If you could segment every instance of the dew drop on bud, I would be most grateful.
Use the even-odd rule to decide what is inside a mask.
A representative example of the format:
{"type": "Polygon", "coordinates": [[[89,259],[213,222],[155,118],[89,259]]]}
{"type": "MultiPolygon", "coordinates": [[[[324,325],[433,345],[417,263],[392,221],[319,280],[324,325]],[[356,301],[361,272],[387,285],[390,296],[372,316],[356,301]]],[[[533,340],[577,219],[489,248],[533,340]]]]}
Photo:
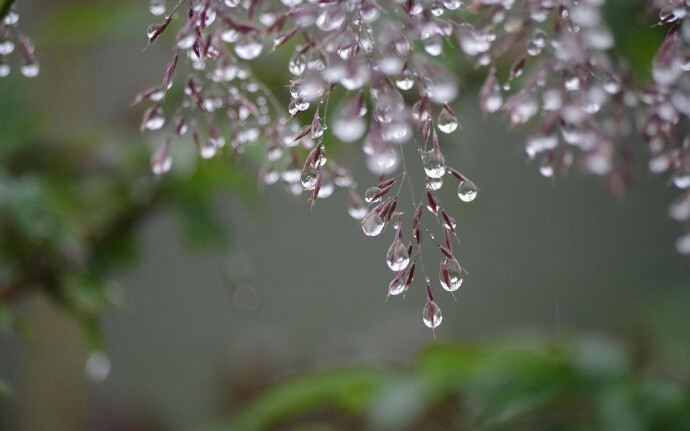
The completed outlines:
{"type": "Polygon", "coordinates": [[[159,16],[164,14],[166,10],[166,5],[165,0],[150,0],[149,7],[150,12],[154,15],[159,16]]]}
{"type": "Polygon", "coordinates": [[[451,10],[455,10],[459,9],[462,5],[462,4],[461,0],[443,0],[443,5],[446,9],[451,10]]]}
{"type": "Polygon", "coordinates": [[[675,186],[680,189],[686,189],[690,188],[690,173],[682,172],[679,171],[674,174],[672,179],[675,186]]]}
{"type": "Polygon", "coordinates": [[[445,160],[442,154],[439,153],[434,149],[427,151],[422,151],[421,154],[424,170],[428,177],[433,178],[441,178],[445,174],[446,170],[445,160]]]}
{"type": "Polygon", "coordinates": [[[301,53],[296,52],[289,61],[288,67],[290,72],[294,75],[298,76],[302,74],[305,70],[307,65],[307,60],[305,55],[301,53]]]}
{"type": "Polygon", "coordinates": [[[150,40],[153,38],[157,31],[160,27],[160,25],[156,23],[152,24],[147,28],[147,29],[146,33],[149,40],[150,40]]]}
{"type": "Polygon", "coordinates": [[[549,157],[545,157],[540,165],[539,170],[540,173],[543,177],[548,178],[552,178],[554,175],[554,167],[549,157]]]}
{"type": "Polygon", "coordinates": [[[149,108],[144,115],[144,117],[146,120],[144,124],[144,128],[152,131],[160,129],[165,123],[165,117],[161,108],[157,106],[152,106],[154,107],[149,108]]]}
{"type": "Polygon", "coordinates": [[[11,54],[14,50],[15,46],[14,42],[8,39],[4,39],[6,40],[0,40],[0,55],[5,56],[11,54]]]}
{"type": "Polygon", "coordinates": [[[39,66],[37,62],[33,61],[32,61],[25,64],[20,68],[21,72],[25,77],[30,78],[36,77],[39,73],[39,66]]]}
{"type": "Polygon", "coordinates": [[[261,53],[263,49],[262,43],[253,36],[249,35],[244,35],[237,40],[235,44],[234,50],[238,57],[245,60],[252,60],[258,57],[261,53]]]}
{"type": "Polygon", "coordinates": [[[319,173],[317,169],[312,166],[308,166],[302,171],[300,181],[305,190],[313,190],[316,184],[318,175],[319,173]]]}
{"type": "Polygon", "coordinates": [[[357,220],[362,220],[367,214],[368,208],[360,201],[355,201],[353,200],[350,204],[348,208],[348,212],[351,217],[357,220]]]}
{"type": "Polygon", "coordinates": [[[443,109],[440,114],[438,118],[437,125],[439,130],[444,133],[449,134],[456,130],[458,126],[458,121],[456,117],[450,112],[446,109],[443,109]]]}
{"type": "Polygon", "coordinates": [[[212,140],[205,140],[201,142],[199,149],[200,156],[204,159],[210,159],[214,157],[217,153],[217,148],[215,144],[214,144],[212,140]]]}
{"type": "Polygon", "coordinates": [[[172,156],[171,156],[167,145],[163,144],[154,154],[151,159],[151,166],[152,172],[156,175],[162,175],[170,171],[172,164],[172,156]]]}
{"type": "Polygon", "coordinates": [[[469,181],[460,181],[458,188],[458,195],[460,199],[464,202],[470,202],[474,200],[477,196],[478,190],[476,186],[473,182],[469,181]]]}
{"type": "Polygon", "coordinates": [[[424,308],[423,313],[423,323],[428,327],[433,329],[437,327],[441,324],[442,320],[442,316],[440,308],[436,305],[434,301],[428,300],[424,308]]]}
{"type": "Polygon", "coordinates": [[[396,237],[390,247],[387,253],[386,258],[387,263],[390,269],[397,272],[402,270],[406,268],[409,263],[410,259],[406,248],[402,242],[396,237]]]}
{"type": "Polygon", "coordinates": [[[414,76],[412,72],[406,69],[397,77],[396,82],[396,86],[400,89],[405,91],[411,89],[414,83],[414,76]]]}
{"type": "Polygon", "coordinates": [[[435,191],[440,190],[443,184],[443,179],[442,177],[436,178],[427,177],[426,180],[426,189],[428,190],[435,191]]]}
{"type": "Polygon", "coordinates": [[[390,283],[388,291],[389,295],[395,296],[400,294],[404,292],[405,288],[405,277],[398,277],[396,276],[394,280],[390,283]]]}
{"type": "Polygon", "coordinates": [[[381,200],[381,196],[377,197],[375,196],[382,191],[379,187],[371,187],[365,192],[365,196],[364,197],[366,202],[370,204],[373,203],[378,202],[381,200]]]}
{"type": "Polygon", "coordinates": [[[362,220],[362,229],[366,236],[375,236],[379,235],[382,231],[385,224],[382,218],[375,209],[366,215],[362,220]]]}
{"type": "Polygon", "coordinates": [[[441,285],[443,289],[449,292],[455,292],[460,288],[463,282],[461,267],[456,259],[446,259],[440,264],[440,272],[439,276],[441,285]]]}

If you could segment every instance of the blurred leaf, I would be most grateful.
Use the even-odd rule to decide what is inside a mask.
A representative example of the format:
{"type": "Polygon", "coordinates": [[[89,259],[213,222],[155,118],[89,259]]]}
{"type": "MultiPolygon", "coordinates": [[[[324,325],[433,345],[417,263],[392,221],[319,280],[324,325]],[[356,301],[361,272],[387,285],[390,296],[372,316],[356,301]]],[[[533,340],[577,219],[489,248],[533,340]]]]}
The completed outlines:
{"type": "Polygon", "coordinates": [[[320,374],[286,383],[278,386],[252,405],[227,425],[220,425],[209,429],[226,429],[236,431],[250,430],[254,431],[272,429],[273,426],[299,416],[330,406],[335,407],[349,415],[362,415],[371,401],[372,397],[381,384],[388,377],[388,372],[378,369],[356,368],[329,373],[320,374]]]}
{"type": "Polygon", "coordinates": [[[14,392],[11,386],[1,379],[0,380],[0,397],[12,397],[14,396],[14,392]]]}
{"type": "Polygon", "coordinates": [[[132,29],[141,28],[141,34],[137,33],[137,37],[142,40],[142,49],[146,42],[145,30],[154,20],[148,13],[147,7],[139,2],[125,0],[111,2],[79,3],[63,7],[42,25],[41,32],[35,37],[39,40],[55,40],[56,36],[59,42],[81,46],[99,43],[103,39],[116,38],[120,39],[133,37],[132,29]]]}

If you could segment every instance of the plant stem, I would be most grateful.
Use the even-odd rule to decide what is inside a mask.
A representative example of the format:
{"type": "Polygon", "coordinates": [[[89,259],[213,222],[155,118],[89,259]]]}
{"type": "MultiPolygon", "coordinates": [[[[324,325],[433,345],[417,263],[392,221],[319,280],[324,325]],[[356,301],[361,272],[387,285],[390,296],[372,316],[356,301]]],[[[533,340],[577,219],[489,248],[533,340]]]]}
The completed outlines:
{"type": "Polygon", "coordinates": [[[0,6],[0,21],[4,19],[5,17],[9,12],[12,5],[14,4],[15,0],[3,0],[5,1],[0,0],[1,1],[0,6]]]}

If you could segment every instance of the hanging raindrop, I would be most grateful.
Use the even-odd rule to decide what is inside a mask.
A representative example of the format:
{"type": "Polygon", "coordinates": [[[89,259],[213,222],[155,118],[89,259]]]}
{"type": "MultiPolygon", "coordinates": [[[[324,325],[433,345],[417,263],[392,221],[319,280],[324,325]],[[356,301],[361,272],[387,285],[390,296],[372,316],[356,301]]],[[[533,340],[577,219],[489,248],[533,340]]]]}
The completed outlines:
{"type": "Polygon", "coordinates": [[[442,316],[440,308],[437,306],[433,300],[428,300],[424,308],[423,313],[423,323],[428,327],[432,329],[436,328],[441,324],[442,320],[442,316]]]}
{"type": "Polygon", "coordinates": [[[382,218],[375,209],[365,216],[362,220],[362,229],[366,236],[375,236],[379,235],[382,231],[385,224],[382,218]]]}
{"type": "Polygon", "coordinates": [[[444,175],[446,171],[446,167],[445,160],[442,154],[441,154],[434,149],[427,151],[422,151],[421,154],[424,170],[428,177],[433,178],[440,178],[444,175]]]}
{"type": "Polygon", "coordinates": [[[478,189],[474,183],[468,180],[466,181],[460,181],[458,188],[458,195],[461,200],[465,202],[471,202],[476,198],[478,193],[478,189]]]}

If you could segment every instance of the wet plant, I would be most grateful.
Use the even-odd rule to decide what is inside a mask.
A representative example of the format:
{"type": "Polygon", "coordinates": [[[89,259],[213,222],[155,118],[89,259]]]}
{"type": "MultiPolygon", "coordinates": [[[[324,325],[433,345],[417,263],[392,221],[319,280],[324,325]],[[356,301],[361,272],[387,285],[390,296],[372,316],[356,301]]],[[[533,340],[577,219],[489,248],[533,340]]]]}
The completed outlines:
{"type": "MultiPolygon", "coordinates": [[[[378,236],[392,226],[393,241],[384,260],[395,274],[386,294],[393,296],[404,294],[412,284],[418,263],[425,288],[424,323],[432,329],[441,324],[441,313],[433,298],[430,258],[439,261],[438,285],[455,296],[459,292],[467,273],[460,263],[458,226],[437,193],[446,184],[456,188],[459,200],[468,204],[477,199],[480,189],[455,163],[444,158],[441,136],[461,132],[459,117],[451,105],[461,91],[457,74],[435,59],[445,53],[485,75],[476,99],[483,112],[504,114],[511,125],[529,128],[524,153],[536,161],[540,174],[549,179],[576,170],[599,177],[614,194],[621,194],[632,184],[634,155],[645,152],[652,173],[665,173],[683,194],[670,207],[671,218],[690,226],[690,137],[683,140],[681,120],[690,114],[690,20],[687,16],[690,2],[675,0],[655,1],[653,5],[668,33],[652,63],[652,84],[637,82],[624,61],[611,54],[615,40],[602,17],[603,0],[477,0],[465,3],[458,0],[287,0],[271,2],[256,0],[150,0],[150,13],[161,18],[146,31],[149,46],[157,42],[164,33],[174,33],[174,52],[160,84],[138,94],[135,102],[148,104],[141,123],[142,130],[164,130],[167,137],[151,158],[152,171],[160,176],[174,167],[170,147],[177,141],[194,142],[202,159],[212,158],[222,151],[240,155],[250,146],[263,145],[266,154],[258,175],[260,184],[281,183],[294,196],[306,193],[312,205],[341,188],[349,202],[349,214],[360,222],[365,236],[378,236]],[[376,179],[361,191],[349,171],[327,157],[326,134],[344,142],[361,142],[367,166],[376,179]],[[252,72],[254,61],[278,49],[293,49],[285,66],[290,100],[279,100],[252,72]],[[636,127],[647,145],[642,151],[632,148],[628,139],[636,127]],[[427,177],[422,184],[413,184],[408,171],[418,165],[427,177]],[[185,91],[181,101],[168,102],[166,96],[176,86],[185,91]],[[403,188],[409,189],[410,210],[398,206],[403,188]],[[433,244],[436,256],[422,254],[422,242],[433,244]],[[339,93],[338,107],[328,106],[332,94],[339,93]]],[[[690,233],[682,234],[675,245],[679,253],[690,257],[690,233]]]]}

